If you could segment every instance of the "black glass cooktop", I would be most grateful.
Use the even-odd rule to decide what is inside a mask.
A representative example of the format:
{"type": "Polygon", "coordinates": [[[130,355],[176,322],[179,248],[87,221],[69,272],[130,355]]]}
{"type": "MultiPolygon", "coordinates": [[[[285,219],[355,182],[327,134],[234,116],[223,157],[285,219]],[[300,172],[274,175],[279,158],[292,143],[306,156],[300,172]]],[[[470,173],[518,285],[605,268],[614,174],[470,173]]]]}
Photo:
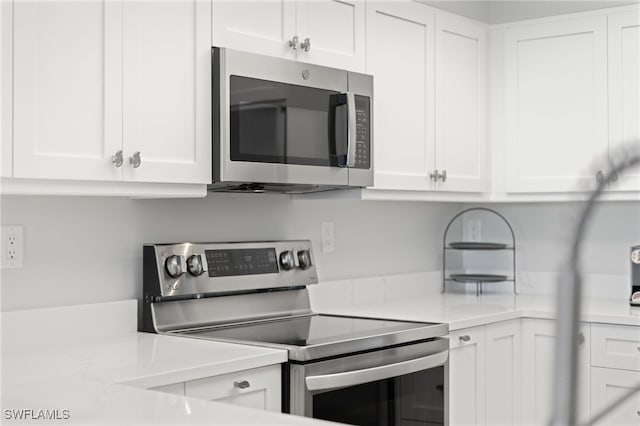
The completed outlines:
{"type": "Polygon", "coordinates": [[[400,333],[414,331],[420,331],[419,336],[414,336],[413,339],[425,339],[442,335],[442,324],[373,319],[364,318],[315,314],[307,316],[225,327],[221,328],[187,331],[179,333],[186,336],[213,340],[238,341],[257,343],[263,343],[269,346],[285,345],[303,348],[313,346],[336,345],[342,342],[350,342],[368,340],[375,346],[381,347],[383,340],[387,341],[390,336],[396,336],[400,333]],[[435,330],[426,331],[430,328],[439,328],[435,330]]]}

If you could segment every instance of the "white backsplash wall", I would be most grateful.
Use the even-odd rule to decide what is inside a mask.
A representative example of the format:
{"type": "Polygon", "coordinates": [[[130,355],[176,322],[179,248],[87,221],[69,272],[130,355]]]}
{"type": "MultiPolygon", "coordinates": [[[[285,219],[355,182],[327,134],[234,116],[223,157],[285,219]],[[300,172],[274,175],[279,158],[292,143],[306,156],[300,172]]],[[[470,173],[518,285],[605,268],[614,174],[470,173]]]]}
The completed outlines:
{"type": "MultiPolygon", "coordinates": [[[[517,250],[517,268],[520,291],[524,293],[552,293],[562,278],[559,274],[568,257],[568,252],[578,218],[582,211],[583,203],[527,203],[523,204],[498,204],[486,206],[499,212],[508,219],[515,231],[517,250]]],[[[581,272],[585,275],[585,295],[600,297],[629,297],[630,264],[629,257],[631,245],[640,244],[640,202],[600,202],[583,239],[581,272]]],[[[493,269],[505,270],[510,267],[508,254],[498,255],[492,252],[465,254],[465,269],[470,270],[480,270],[489,272],[493,269]]],[[[482,240],[504,240],[504,233],[497,222],[485,223],[482,230],[482,240]]]]}
{"type": "Polygon", "coordinates": [[[366,202],[354,200],[315,200],[293,199],[283,195],[233,194],[213,194],[204,199],[178,200],[134,200],[123,198],[91,197],[5,196],[0,198],[2,224],[24,224],[24,267],[20,269],[1,269],[1,311],[41,307],[110,301],[140,297],[142,284],[142,243],[149,242],[216,241],[288,239],[311,239],[320,280],[329,281],[359,277],[441,270],[441,235],[449,218],[460,209],[456,204],[392,202],[366,202]],[[335,252],[322,254],[320,240],[321,222],[334,221],[335,233],[335,252]]]}

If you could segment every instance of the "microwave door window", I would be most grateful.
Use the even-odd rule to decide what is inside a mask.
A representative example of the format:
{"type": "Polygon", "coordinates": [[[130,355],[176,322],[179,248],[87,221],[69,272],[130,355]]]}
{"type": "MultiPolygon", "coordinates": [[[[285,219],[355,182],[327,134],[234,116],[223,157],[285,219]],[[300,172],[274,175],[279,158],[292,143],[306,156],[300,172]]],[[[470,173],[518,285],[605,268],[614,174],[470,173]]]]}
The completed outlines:
{"type": "Polygon", "coordinates": [[[331,165],[329,151],[329,128],[330,98],[337,92],[236,76],[230,76],[231,91],[230,114],[230,145],[231,161],[238,161],[325,166],[331,165]]]}

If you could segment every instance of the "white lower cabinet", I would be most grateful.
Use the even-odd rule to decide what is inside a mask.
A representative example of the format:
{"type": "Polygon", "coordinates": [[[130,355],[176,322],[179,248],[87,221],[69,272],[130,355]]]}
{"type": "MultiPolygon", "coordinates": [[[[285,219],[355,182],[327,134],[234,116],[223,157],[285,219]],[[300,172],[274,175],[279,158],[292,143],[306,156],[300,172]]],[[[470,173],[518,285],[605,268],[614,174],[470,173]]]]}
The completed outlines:
{"type": "Polygon", "coordinates": [[[489,325],[486,329],[486,413],[486,425],[510,425],[519,424],[521,416],[521,408],[522,348],[521,320],[512,320],[489,325]]]}
{"type": "Polygon", "coordinates": [[[461,330],[450,333],[449,387],[450,391],[449,398],[449,425],[485,425],[485,394],[486,376],[485,361],[486,347],[485,326],[480,326],[461,330]]]}
{"type": "Polygon", "coordinates": [[[152,390],[189,397],[228,403],[240,406],[275,412],[281,412],[281,366],[278,364],[252,369],[239,371],[226,374],[152,388],[152,390]]]}
{"type": "Polygon", "coordinates": [[[602,410],[606,409],[607,414],[593,422],[592,425],[614,425],[618,426],[629,425],[637,426],[640,422],[640,391],[636,392],[633,396],[612,410],[607,408],[613,403],[618,400],[634,388],[640,384],[640,372],[636,371],[618,370],[605,368],[591,367],[591,417],[597,416],[602,410]]]}
{"type": "Polygon", "coordinates": [[[608,408],[632,389],[640,387],[640,327],[603,324],[592,324],[591,373],[591,418],[599,417],[591,424],[596,425],[640,425],[640,390],[636,391],[631,397],[614,409],[608,408]],[[603,417],[599,415],[603,410],[607,412],[603,417]]]}
{"type": "Polygon", "coordinates": [[[449,419],[451,425],[506,425],[518,423],[520,414],[520,394],[521,362],[520,320],[514,320],[460,330],[450,333],[450,386],[449,419]]]}
{"type": "Polygon", "coordinates": [[[191,381],[185,383],[185,396],[228,403],[241,406],[276,412],[281,412],[281,371],[280,364],[248,370],[240,371],[218,376],[191,381]]]}
{"type": "MultiPolygon", "coordinates": [[[[523,348],[522,405],[523,424],[530,425],[544,425],[549,423],[552,413],[553,387],[555,374],[554,368],[556,337],[556,322],[551,320],[524,319],[522,324],[523,334],[523,348]]],[[[581,423],[588,421],[589,414],[590,342],[590,324],[581,323],[580,328],[580,336],[579,363],[577,367],[579,380],[578,387],[578,418],[581,423]]]]}

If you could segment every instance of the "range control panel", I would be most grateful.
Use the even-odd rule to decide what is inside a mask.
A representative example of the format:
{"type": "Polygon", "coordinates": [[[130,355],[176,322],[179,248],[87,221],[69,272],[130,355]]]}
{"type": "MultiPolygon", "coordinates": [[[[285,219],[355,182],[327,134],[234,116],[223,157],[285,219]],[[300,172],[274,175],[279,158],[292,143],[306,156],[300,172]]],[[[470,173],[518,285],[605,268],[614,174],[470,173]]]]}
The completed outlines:
{"type": "Polygon", "coordinates": [[[146,292],[164,297],[194,295],[284,287],[300,286],[317,283],[317,279],[310,241],[302,240],[291,241],[218,243],[189,243],[144,245],[144,284],[146,292]]]}
{"type": "Polygon", "coordinates": [[[237,249],[215,250],[205,250],[205,255],[208,266],[208,273],[209,277],[216,277],[273,273],[279,272],[275,248],[262,248],[260,249],[237,249]]]}

